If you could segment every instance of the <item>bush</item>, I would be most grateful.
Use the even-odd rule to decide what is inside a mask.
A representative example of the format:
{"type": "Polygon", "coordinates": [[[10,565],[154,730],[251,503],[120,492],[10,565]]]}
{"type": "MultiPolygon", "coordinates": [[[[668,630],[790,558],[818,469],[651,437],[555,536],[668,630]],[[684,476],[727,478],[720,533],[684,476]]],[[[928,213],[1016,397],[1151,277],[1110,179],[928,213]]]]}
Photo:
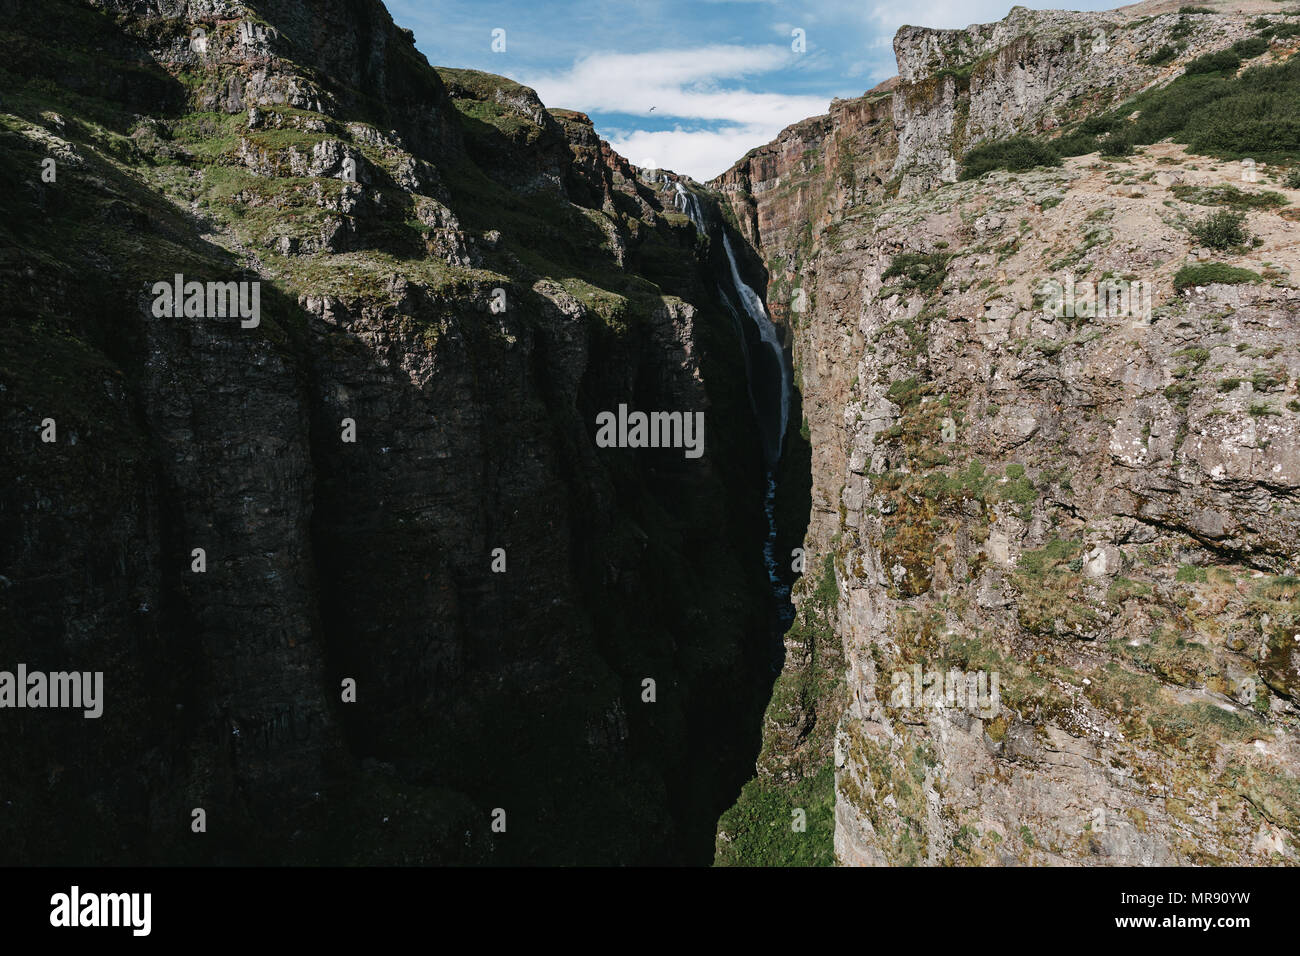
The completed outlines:
{"type": "Polygon", "coordinates": [[[1180,269],[1174,278],[1174,291],[1181,291],[1186,288],[1214,284],[1235,284],[1256,283],[1264,281],[1260,275],[1250,270],[1218,263],[1188,266],[1180,269]]]}
{"type": "Polygon", "coordinates": [[[1187,145],[1190,151],[1226,158],[1252,157],[1265,162],[1288,162],[1300,156],[1300,57],[1293,57],[1283,63],[1253,67],[1238,77],[1217,73],[1183,75],[1165,87],[1143,93],[1114,110],[1105,119],[1123,120],[1117,127],[1134,145],[1148,145],[1166,138],[1187,145]],[[1123,118],[1136,111],[1140,115],[1132,123],[1123,118]]]}
{"type": "Polygon", "coordinates": [[[926,294],[939,290],[946,276],[946,267],[950,256],[944,253],[901,253],[893,257],[889,266],[881,275],[882,280],[896,277],[901,278],[903,287],[909,291],[914,290],[926,294]]]}
{"type": "Polygon", "coordinates": [[[960,178],[964,180],[975,179],[992,170],[1003,169],[1010,171],[1022,171],[1041,166],[1061,166],[1061,156],[1049,144],[1027,137],[1021,136],[980,146],[968,152],[963,159],[963,170],[960,178]]]}
{"type": "Polygon", "coordinates": [[[1300,167],[1289,170],[1284,180],[1284,184],[1289,188],[1296,189],[1300,189],[1300,167]]]}
{"type": "Polygon", "coordinates": [[[1055,140],[1050,143],[1060,156],[1065,157],[1084,155],[1098,151],[1101,147],[1096,137],[1079,133],[1074,133],[1055,140]]]}
{"type": "Polygon", "coordinates": [[[1252,237],[1245,227],[1245,213],[1226,209],[1221,209],[1192,224],[1189,230],[1197,240],[1207,247],[1218,250],[1230,249],[1246,245],[1252,237]]]}
{"type": "Polygon", "coordinates": [[[1087,135],[1098,136],[1114,132],[1122,128],[1124,124],[1118,117],[1103,115],[1090,117],[1082,122],[1079,127],[1079,132],[1087,135]]]}
{"type": "Polygon", "coordinates": [[[1243,60],[1253,58],[1262,54],[1268,50],[1269,46],[1268,41],[1258,36],[1237,41],[1231,48],[1232,52],[1243,60]]]}
{"type": "Polygon", "coordinates": [[[1240,57],[1231,49],[1226,49],[1213,53],[1204,55],[1189,62],[1185,68],[1185,73],[1189,75],[1217,73],[1237,70],[1240,65],[1240,57]]]}
{"type": "Polygon", "coordinates": [[[1146,64],[1153,66],[1160,66],[1171,62],[1176,56],[1177,52],[1174,47],[1169,44],[1164,44],[1142,61],[1146,64]]]}
{"type": "Polygon", "coordinates": [[[1183,14],[1211,14],[1215,12],[1208,8],[1198,6],[1186,5],[1179,8],[1178,13],[1183,14]]]}
{"type": "Polygon", "coordinates": [[[1101,155],[1111,157],[1128,156],[1134,153],[1133,143],[1127,138],[1113,134],[1102,141],[1100,149],[1101,155]]]}

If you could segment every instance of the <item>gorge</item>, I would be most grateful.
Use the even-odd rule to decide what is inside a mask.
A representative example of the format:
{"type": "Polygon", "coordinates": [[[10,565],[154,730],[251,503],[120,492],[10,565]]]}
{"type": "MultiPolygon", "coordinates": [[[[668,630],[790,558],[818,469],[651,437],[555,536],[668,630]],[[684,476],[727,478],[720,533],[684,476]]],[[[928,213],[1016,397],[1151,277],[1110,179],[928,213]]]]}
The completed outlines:
{"type": "Polygon", "coordinates": [[[504,77],[429,64],[377,0],[7,0],[0,59],[0,293],[0,657],[42,671],[104,674],[97,719],[48,710],[3,710],[0,857],[5,863],[955,865],[1294,864],[1300,851],[1300,584],[1294,540],[1300,527],[1300,184],[1293,130],[1300,19],[1269,0],[1214,0],[1189,12],[1166,0],[1095,14],[1013,8],[1003,20],[952,31],[905,26],[893,40],[899,76],[789,128],[709,183],[632,165],[600,138],[590,119],[504,77]],[[211,289],[258,289],[257,308],[196,315],[154,305],[153,285],[174,275],[211,289]],[[1075,290],[1117,281],[1142,290],[1148,314],[1044,307],[1044,283],[1075,290]],[[988,679],[997,706],[945,707],[925,698],[920,674],[988,679]],[[1241,241],[1219,241],[1204,223],[1223,209],[1240,216],[1241,241]],[[890,696],[898,673],[918,676],[906,707],[890,696]],[[632,413],[665,440],[631,440],[632,413]],[[190,831],[198,807],[217,840],[190,831]]]}

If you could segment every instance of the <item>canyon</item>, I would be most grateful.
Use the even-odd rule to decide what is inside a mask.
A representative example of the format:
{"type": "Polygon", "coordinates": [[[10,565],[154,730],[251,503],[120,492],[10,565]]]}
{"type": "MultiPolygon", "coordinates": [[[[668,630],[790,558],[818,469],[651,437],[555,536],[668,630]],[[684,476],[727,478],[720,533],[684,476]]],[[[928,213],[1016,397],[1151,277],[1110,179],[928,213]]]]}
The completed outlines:
{"type": "Polygon", "coordinates": [[[4,863],[161,863],[907,865],[1294,864],[1300,849],[1300,577],[1300,333],[1294,164],[1261,152],[1256,163],[1195,152],[1176,137],[973,175],[980,148],[1021,139],[1054,144],[1176,82],[1201,57],[1268,33],[1255,65],[1288,63],[1300,44],[1272,0],[1214,0],[1196,13],[1156,0],[1100,14],[1012,9],[1004,20],[953,31],[904,26],[893,40],[899,76],[786,130],[709,183],[632,165],[599,137],[589,118],[499,75],[430,66],[377,0],[8,0],[1,36],[0,165],[13,187],[0,200],[0,435],[0,655],[36,668],[104,672],[103,716],[4,711],[4,863]],[[154,282],[175,275],[210,286],[260,289],[254,325],[152,309],[154,282]],[[708,443],[601,440],[628,409],[707,425],[708,443]],[[1044,282],[1072,292],[1115,280],[1144,290],[1150,310],[1044,308],[1044,282]],[[1256,242],[1210,251],[1187,225],[1227,195],[1256,242]],[[921,673],[990,676],[979,707],[944,706],[921,688],[921,673]],[[896,675],[916,675],[915,701],[896,698],[896,675]]]}

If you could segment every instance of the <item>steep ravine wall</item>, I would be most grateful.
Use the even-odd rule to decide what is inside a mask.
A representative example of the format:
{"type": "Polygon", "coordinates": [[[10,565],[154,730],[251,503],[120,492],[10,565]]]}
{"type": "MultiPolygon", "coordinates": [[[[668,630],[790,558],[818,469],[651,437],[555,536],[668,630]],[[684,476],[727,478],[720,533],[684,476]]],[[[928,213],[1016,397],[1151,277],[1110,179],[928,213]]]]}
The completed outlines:
{"type": "MultiPolygon", "coordinates": [[[[1172,187],[1242,185],[1239,164],[1206,161],[1164,145],[1117,166],[1086,156],[1057,169],[959,182],[947,160],[980,140],[1051,129],[1179,73],[1186,59],[1245,36],[1258,13],[1184,15],[1159,2],[1105,14],[1034,13],[1018,8],[1003,22],[954,32],[905,28],[896,39],[901,82],[864,98],[893,121],[855,128],[824,117],[792,127],[711,184],[725,193],[771,271],[770,301],[804,303],[786,314],[812,451],[807,573],[795,590],[799,616],[766,722],[757,778],[719,825],[718,861],[866,864],[1277,864],[1300,858],[1298,703],[1300,598],[1294,545],[1300,526],[1300,369],[1295,228],[1286,210],[1251,213],[1248,225],[1262,243],[1234,263],[1277,277],[1261,286],[1172,289],[1174,271],[1207,258],[1178,222],[1201,212],[1172,187]],[[1065,263],[1079,278],[1140,277],[1153,283],[1153,322],[1122,314],[1060,321],[1044,315],[1036,290],[1065,263]],[[998,707],[937,706],[897,696],[920,673],[999,674],[998,707]],[[853,177],[885,188],[857,198],[819,160],[837,134],[861,146],[853,177]],[[809,828],[776,846],[755,836],[790,827],[792,807],[808,811],[809,828]],[[1168,40],[1186,44],[1173,62],[1157,68],[1140,61],[1168,40]],[[1100,25],[1111,50],[1097,58],[1083,51],[1100,25]]],[[[1300,203],[1275,175],[1265,187],[1300,203]]]]}
{"type": "Polygon", "coordinates": [[[0,666],[104,671],[104,715],[5,710],[0,755],[7,772],[0,857],[9,863],[707,863],[715,821],[750,771],[770,678],[770,601],[762,562],[764,470],[736,326],[717,297],[706,243],[596,135],[585,115],[543,107],[532,91],[497,76],[431,68],[378,2],[69,2],[8,4],[1,32],[0,164],[15,187],[1,200],[0,318],[0,666]],[[620,407],[704,415],[703,451],[598,447],[596,416],[620,407]],[[193,280],[260,282],[259,320],[155,314],[153,284],[180,273],[193,280]],[[58,180],[40,177],[52,156],[58,180]]]}

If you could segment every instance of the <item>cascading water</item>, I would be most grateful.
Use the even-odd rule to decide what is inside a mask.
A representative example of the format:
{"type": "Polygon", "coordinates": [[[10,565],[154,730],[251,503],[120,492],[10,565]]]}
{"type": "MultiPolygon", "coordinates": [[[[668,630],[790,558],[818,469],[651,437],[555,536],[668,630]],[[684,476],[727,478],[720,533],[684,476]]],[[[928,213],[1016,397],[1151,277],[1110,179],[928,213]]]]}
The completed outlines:
{"type": "Polygon", "coordinates": [[[769,455],[769,465],[774,468],[780,455],[788,420],[791,379],[790,369],[786,362],[777,329],[770,319],[760,297],[740,277],[735,257],[728,236],[723,231],[723,244],[730,266],[733,284],[745,310],[755,322],[762,340],[769,348],[779,371],[780,381],[779,402],[780,414],[774,454],[769,455]]]}
{"type": "MultiPolygon", "coordinates": [[[[780,457],[788,420],[792,381],[791,370],[785,359],[779,335],[764,306],[761,297],[742,280],[729,236],[722,230],[723,245],[730,268],[730,291],[720,287],[721,298],[737,325],[743,348],[751,402],[762,433],[766,466],[764,508],[767,524],[767,534],[763,550],[764,561],[782,634],[793,620],[793,607],[790,601],[790,587],[784,583],[776,553],[777,531],[776,508],[776,470],[780,457]],[[731,304],[734,299],[754,323],[767,354],[752,355],[738,314],[731,304]]],[[[708,232],[698,198],[678,181],[675,185],[677,209],[687,215],[701,235],[708,232]]],[[[783,646],[775,649],[774,668],[780,670],[783,646]]]]}
{"type": "Polygon", "coordinates": [[[676,203],[679,210],[687,215],[695,226],[698,232],[702,234],[707,232],[698,199],[694,194],[684,188],[682,184],[679,182],[674,184],[676,192],[676,203]]]}

